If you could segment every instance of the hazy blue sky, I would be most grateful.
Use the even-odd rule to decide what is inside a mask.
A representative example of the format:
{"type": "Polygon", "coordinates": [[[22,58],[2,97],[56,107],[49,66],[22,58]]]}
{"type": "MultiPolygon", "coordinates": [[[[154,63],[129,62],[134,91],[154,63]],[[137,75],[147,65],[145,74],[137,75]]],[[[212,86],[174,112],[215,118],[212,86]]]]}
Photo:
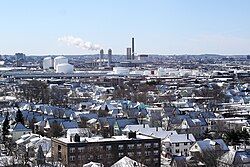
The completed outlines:
{"type": "Polygon", "coordinates": [[[105,50],[112,47],[114,53],[121,54],[125,54],[126,47],[130,46],[131,37],[135,37],[136,49],[136,53],[173,54],[198,54],[207,53],[230,54],[250,54],[250,0],[5,0],[0,2],[0,54],[13,54],[16,52],[22,52],[28,55],[33,54],[95,54],[99,51],[92,51],[75,47],[58,40],[58,38],[69,36],[77,37],[90,42],[101,45],[105,50]]]}

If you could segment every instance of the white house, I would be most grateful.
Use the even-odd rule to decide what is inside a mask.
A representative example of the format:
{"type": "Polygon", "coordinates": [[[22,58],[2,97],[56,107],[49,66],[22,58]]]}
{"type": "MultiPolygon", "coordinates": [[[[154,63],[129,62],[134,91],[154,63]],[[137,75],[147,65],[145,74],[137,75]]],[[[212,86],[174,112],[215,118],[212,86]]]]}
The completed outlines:
{"type": "Polygon", "coordinates": [[[173,134],[168,137],[162,140],[162,146],[163,154],[164,154],[169,157],[171,157],[175,155],[180,155],[189,156],[190,154],[190,149],[194,142],[195,144],[196,140],[193,134],[173,134]]]}

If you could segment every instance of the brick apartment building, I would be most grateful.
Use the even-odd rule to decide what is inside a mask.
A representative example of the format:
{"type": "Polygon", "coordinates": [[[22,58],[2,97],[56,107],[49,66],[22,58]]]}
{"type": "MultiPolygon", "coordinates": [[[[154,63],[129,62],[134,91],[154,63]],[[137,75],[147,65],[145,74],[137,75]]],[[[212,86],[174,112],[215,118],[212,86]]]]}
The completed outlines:
{"type": "Polygon", "coordinates": [[[61,137],[63,138],[52,138],[52,160],[55,162],[59,162],[66,167],[81,167],[85,164],[92,161],[101,163],[108,167],[110,166],[125,156],[127,156],[136,161],[145,165],[159,167],[161,160],[161,141],[159,138],[155,138],[143,135],[139,135],[133,132],[129,132],[127,136],[114,136],[110,138],[100,138],[95,137],[89,138],[80,138],[78,134],[69,138],[61,137]]]}

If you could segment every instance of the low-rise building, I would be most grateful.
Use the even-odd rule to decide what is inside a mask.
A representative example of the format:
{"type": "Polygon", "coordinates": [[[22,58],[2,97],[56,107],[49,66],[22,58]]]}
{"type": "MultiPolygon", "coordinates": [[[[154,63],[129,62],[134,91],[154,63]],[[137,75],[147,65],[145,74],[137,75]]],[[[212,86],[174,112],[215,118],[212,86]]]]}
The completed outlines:
{"type": "Polygon", "coordinates": [[[140,163],[144,164],[148,166],[154,166],[159,167],[161,162],[160,158],[161,152],[161,140],[158,138],[151,137],[144,135],[138,135],[134,132],[130,132],[127,136],[114,136],[110,138],[94,137],[91,138],[87,137],[81,137],[77,134],[68,138],[63,137],[61,138],[52,138],[52,160],[55,162],[59,161],[62,164],[67,167],[71,167],[82,166],[82,165],[92,161],[104,164],[106,166],[110,166],[116,162],[120,159],[125,156],[132,158],[136,161],[140,163]]]}
{"type": "Polygon", "coordinates": [[[184,156],[189,156],[190,154],[189,149],[190,151],[190,148],[196,140],[192,134],[173,134],[169,136],[162,140],[162,148],[164,155],[165,153],[167,157],[171,157],[175,155],[179,156],[183,155],[184,156]]]}

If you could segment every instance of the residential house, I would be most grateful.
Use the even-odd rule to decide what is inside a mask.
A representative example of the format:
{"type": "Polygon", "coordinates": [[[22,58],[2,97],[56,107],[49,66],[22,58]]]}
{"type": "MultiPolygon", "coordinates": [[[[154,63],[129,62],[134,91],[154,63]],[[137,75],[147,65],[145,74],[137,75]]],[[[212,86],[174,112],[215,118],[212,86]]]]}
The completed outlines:
{"type": "Polygon", "coordinates": [[[190,154],[190,149],[194,142],[195,144],[196,140],[193,134],[173,134],[163,139],[162,140],[162,150],[166,157],[171,157],[175,155],[182,156],[189,156],[190,154]]]}
{"type": "Polygon", "coordinates": [[[205,155],[206,157],[206,153],[213,152],[215,156],[219,156],[228,151],[229,151],[229,149],[225,142],[221,139],[217,139],[213,140],[209,139],[205,139],[201,141],[197,141],[190,149],[190,151],[191,155],[196,156],[205,155]]]}

